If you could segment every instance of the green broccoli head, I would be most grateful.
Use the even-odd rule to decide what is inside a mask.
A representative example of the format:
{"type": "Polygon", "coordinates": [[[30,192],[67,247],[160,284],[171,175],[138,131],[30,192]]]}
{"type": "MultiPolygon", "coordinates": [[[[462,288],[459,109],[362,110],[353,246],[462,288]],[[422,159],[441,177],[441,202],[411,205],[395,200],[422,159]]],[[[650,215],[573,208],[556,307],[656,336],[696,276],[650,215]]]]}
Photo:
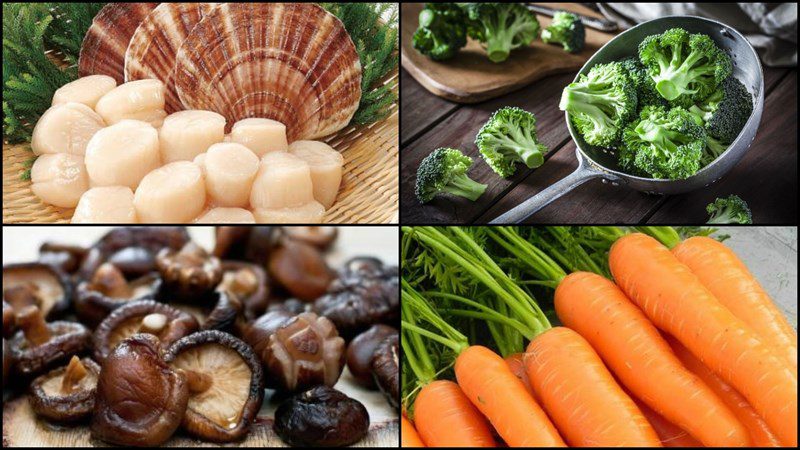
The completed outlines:
{"type": "Polygon", "coordinates": [[[512,50],[520,47],[529,46],[538,35],[540,25],[535,15],[522,3],[501,3],[459,3],[469,16],[468,35],[482,43],[486,50],[489,58],[493,62],[498,63],[506,60],[512,50]]]}
{"type": "Polygon", "coordinates": [[[751,212],[746,202],[736,195],[731,195],[725,198],[718,198],[706,207],[707,212],[710,216],[709,220],[706,224],[752,224],[752,217],[751,212]]]}
{"type": "Polygon", "coordinates": [[[609,63],[595,65],[590,71],[564,89],[559,106],[561,110],[567,111],[574,125],[588,144],[606,147],[611,146],[617,142],[624,126],[636,114],[637,104],[636,90],[633,82],[619,63],[609,63]]]}
{"type": "Polygon", "coordinates": [[[717,90],[704,100],[690,107],[690,111],[702,120],[709,135],[724,144],[729,144],[736,139],[752,113],[753,109],[753,102],[752,97],[745,86],[732,75],[725,79],[717,90]]]}
{"type": "Polygon", "coordinates": [[[649,76],[646,69],[636,57],[628,57],[618,62],[625,73],[629,76],[635,87],[637,96],[637,109],[639,113],[645,106],[668,106],[668,102],[661,95],[656,89],[653,79],[649,76]]]}
{"type": "Polygon", "coordinates": [[[475,142],[483,158],[492,169],[502,177],[508,177],[516,173],[516,162],[522,162],[529,168],[535,168],[541,166],[544,161],[544,155],[547,151],[547,147],[538,142],[536,130],[536,120],[533,114],[529,112],[516,107],[506,107],[496,111],[478,132],[475,142]]]}
{"type": "Polygon", "coordinates": [[[713,93],[717,88],[731,73],[731,61],[727,54],[718,47],[710,37],[704,34],[690,34],[685,29],[675,28],[658,35],[648,36],[639,44],[639,58],[654,81],[657,90],[664,98],[676,105],[688,107],[694,102],[703,100],[713,93]]]}
{"type": "Polygon", "coordinates": [[[418,167],[415,194],[421,203],[426,203],[433,199],[437,194],[444,192],[463,197],[473,201],[477,200],[486,189],[487,185],[481,184],[469,178],[467,172],[472,164],[472,159],[456,149],[446,148],[438,148],[425,157],[418,167]]]}
{"type": "Polygon", "coordinates": [[[542,40],[546,43],[561,44],[565,51],[572,53],[580,52],[583,48],[585,43],[585,29],[583,24],[578,16],[570,12],[559,11],[554,14],[551,25],[542,30],[542,40]]]}
{"type": "Polygon", "coordinates": [[[413,46],[416,50],[434,60],[445,60],[453,57],[459,49],[466,45],[466,16],[462,9],[454,3],[428,3],[419,15],[419,26],[412,39],[413,46]]]}
{"type": "Polygon", "coordinates": [[[692,176],[700,169],[706,143],[706,135],[703,127],[696,123],[692,114],[680,107],[675,107],[668,111],[662,106],[647,106],[642,111],[638,119],[629,124],[624,130],[619,157],[621,166],[635,173],[659,179],[682,179],[692,176]]]}

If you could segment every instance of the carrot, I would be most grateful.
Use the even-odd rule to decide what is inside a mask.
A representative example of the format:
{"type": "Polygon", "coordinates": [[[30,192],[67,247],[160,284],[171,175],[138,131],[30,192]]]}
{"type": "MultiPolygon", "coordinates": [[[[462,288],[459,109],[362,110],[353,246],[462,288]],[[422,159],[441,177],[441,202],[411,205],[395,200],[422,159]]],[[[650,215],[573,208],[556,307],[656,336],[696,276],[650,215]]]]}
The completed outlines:
{"type": "Polygon", "coordinates": [[[753,330],[721,304],[701,283],[688,267],[679,262],[668,249],[649,236],[636,233],[620,238],[612,247],[609,260],[612,273],[621,289],[637,304],[657,327],[673,335],[707,366],[746,397],[753,407],[764,419],[783,445],[797,447],[797,378],[783,359],[774,352],[772,347],[764,344],[753,330]]]}
{"type": "Polygon", "coordinates": [[[749,432],[753,445],[757,447],[779,447],[780,443],[764,421],[755,411],[743,396],[717,376],[693,355],[679,342],[670,336],[664,336],[677,356],[687,368],[699,377],[726,403],[749,432]]]}
{"type": "Polygon", "coordinates": [[[565,447],[564,443],[548,417],[525,388],[524,384],[513,374],[504,360],[488,348],[480,346],[470,346],[456,358],[455,371],[458,384],[469,399],[489,420],[499,434],[510,447],[565,447]]]}
{"type": "Polygon", "coordinates": [[[537,336],[528,346],[525,362],[530,382],[545,409],[563,435],[570,446],[609,446],[661,447],[660,439],[633,402],[619,386],[587,341],[574,331],[563,327],[555,327],[537,336]]]}
{"type": "Polygon", "coordinates": [[[567,276],[558,287],[555,294],[555,306],[558,316],[564,325],[576,331],[588,341],[623,385],[667,420],[684,429],[706,446],[730,447],[750,445],[749,433],[724,403],[699,378],[683,367],[657,329],[614,283],[599,275],[586,272],[576,272],[567,276]]]}
{"type": "Polygon", "coordinates": [[[401,417],[401,447],[425,447],[425,445],[419,436],[412,423],[403,414],[401,417]]]}
{"type": "Polygon", "coordinates": [[[702,443],[695,439],[686,431],[674,424],[670,422],[633,395],[630,395],[632,399],[658,435],[664,447],[703,447],[702,443]]]}
{"type": "Polygon", "coordinates": [[[509,367],[514,375],[522,381],[526,388],[529,392],[533,393],[532,388],[528,379],[526,371],[524,364],[524,353],[516,353],[509,355],[504,358],[509,367]]]}
{"type": "Polygon", "coordinates": [[[444,380],[428,383],[419,393],[416,399],[414,412],[418,431],[422,439],[429,447],[494,447],[498,445],[486,420],[472,404],[456,383],[444,380]]]}
{"type": "Polygon", "coordinates": [[[687,239],[672,250],[677,259],[688,266],[706,288],[737,317],[746,323],[769,345],[773,346],[779,354],[789,363],[796,373],[797,365],[797,334],[772,301],[769,296],[734,252],[725,245],[711,238],[698,236],[687,239]]]}

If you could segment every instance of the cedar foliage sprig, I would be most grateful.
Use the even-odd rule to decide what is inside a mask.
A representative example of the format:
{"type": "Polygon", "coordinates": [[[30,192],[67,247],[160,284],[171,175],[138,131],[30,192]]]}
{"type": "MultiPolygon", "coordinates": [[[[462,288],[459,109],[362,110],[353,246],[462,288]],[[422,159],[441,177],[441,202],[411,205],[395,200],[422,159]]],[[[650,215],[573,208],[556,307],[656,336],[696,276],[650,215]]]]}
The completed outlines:
{"type": "Polygon", "coordinates": [[[354,42],[362,64],[362,94],[359,107],[353,118],[353,124],[371,124],[384,118],[389,114],[391,105],[395,103],[397,98],[391,87],[380,82],[398,66],[397,48],[398,44],[398,13],[397,4],[391,3],[320,3],[324,8],[340,19],[354,42]]]}

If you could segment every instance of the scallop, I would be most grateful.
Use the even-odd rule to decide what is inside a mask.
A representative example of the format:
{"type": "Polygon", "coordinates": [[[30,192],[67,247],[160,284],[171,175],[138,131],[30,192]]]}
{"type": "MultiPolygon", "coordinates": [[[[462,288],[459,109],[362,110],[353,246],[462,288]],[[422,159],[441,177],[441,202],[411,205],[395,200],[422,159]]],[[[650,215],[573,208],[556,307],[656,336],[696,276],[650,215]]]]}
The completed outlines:
{"type": "Polygon", "coordinates": [[[210,111],[188,110],[170,114],[165,120],[159,132],[160,149],[163,162],[190,161],[200,154],[204,153],[214,144],[222,142],[224,138],[225,118],[218,114],[210,111]]]}
{"type": "Polygon", "coordinates": [[[158,146],[158,133],[152,126],[145,122],[130,120],[125,120],[99,131],[89,142],[86,153],[86,165],[92,186],[125,186],[135,190],[142,178],[161,164],[158,146]]]}
{"type": "Polygon", "coordinates": [[[262,223],[275,224],[279,223],[298,224],[304,224],[321,223],[325,212],[325,207],[317,201],[312,201],[303,205],[297,207],[272,209],[268,208],[264,209],[260,208],[254,210],[254,215],[257,223],[262,223]]]}
{"type": "Polygon", "coordinates": [[[41,116],[34,129],[31,142],[31,147],[35,155],[62,153],[68,153],[76,155],[84,155],[88,143],[92,137],[106,125],[103,119],[89,107],[82,103],[70,102],[52,106],[41,116]]]}
{"type": "Polygon", "coordinates": [[[166,88],[166,112],[171,113],[184,109],[174,87],[174,70],[177,52],[188,35],[197,23],[217,5],[214,3],[160,3],[145,19],[136,30],[131,39],[125,57],[124,73],[126,81],[145,79],[157,79],[162,81],[166,88]]]}
{"type": "Polygon", "coordinates": [[[83,156],[65,153],[47,154],[38,157],[34,163],[31,170],[32,192],[44,202],[61,208],[72,208],[76,206],[82,194],[89,189],[89,184],[83,156]]]}
{"type": "Polygon", "coordinates": [[[358,107],[361,95],[362,70],[355,46],[341,22],[317,4],[307,3],[225,3],[212,10],[188,35],[177,55],[175,74],[175,86],[182,103],[187,109],[212,110],[224,115],[230,125],[242,119],[253,117],[273,119],[286,124],[289,141],[318,138],[340,130],[348,124],[358,107]]]}
{"type": "Polygon", "coordinates": [[[121,186],[92,187],[82,195],[70,223],[137,223],[133,202],[134,196],[133,192],[129,187],[121,186]]]}
{"type": "Polygon", "coordinates": [[[236,208],[218,207],[210,210],[196,220],[196,223],[206,224],[217,223],[231,223],[252,224],[256,223],[253,213],[248,210],[241,208],[236,208]]]}
{"type": "Polygon", "coordinates": [[[135,192],[134,199],[134,204],[138,218],[141,223],[184,223],[189,222],[196,218],[204,210],[206,199],[206,194],[203,174],[197,165],[188,161],[177,161],[156,169],[144,177],[135,192]]]}
{"type": "Polygon", "coordinates": [[[289,153],[294,155],[306,161],[310,166],[314,198],[327,209],[334,205],[342,179],[342,167],[345,161],[341,154],[324,142],[314,141],[295,141],[289,147],[289,153]]]}
{"type": "Polygon", "coordinates": [[[53,97],[52,104],[54,105],[72,102],[80,103],[94,109],[99,99],[112,90],[118,85],[112,77],[105,75],[90,75],[76,80],[67,84],[56,90],[53,97]]]}
{"type": "Polygon", "coordinates": [[[241,144],[231,143],[219,143],[211,146],[206,154],[203,162],[206,179],[206,188],[211,200],[215,205],[231,207],[244,207],[248,205],[252,185],[259,168],[259,158],[249,149],[241,144]]]}
{"type": "Polygon", "coordinates": [[[250,197],[250,203],[253,209],[275,209],[297,207],[313,201],[313,187],[309,165],[301,159],[286,152],[273,152],[265,155],[261,160],[259,170],[253,185],[250,197]]]}
{"type": "Polygon", "coordinates": [[[111,76],[119,84],[124,83],[124,66],[125,54],[132,36],[142,21],[157,7],[158,3],[119,3],[109,3],[103,7],[95,17],[85,36],[81,46],[78,67],[78,72],[81,77],[98,74],[111,76]]]}
{"type": "Polygon", "coordinates": [[[166,115],[164,93],[164,85],[160,80],[149,79],[134,81],[120,85],[105,95],[98,101],[95,109],[108,125],[112,125],[127,119],[144,121],[149,123],[156,128],[160,128],[166,115]]]}
{"type": "Polygon", "coordinates": [[[231,141],[244,145],[250,149],[260,157],[269,152],[276,151],[288,151],[288,146],[285,125],[275,120],[259,118],[249,118],[238,121],[234,124],[231,131],[231,141]]]}

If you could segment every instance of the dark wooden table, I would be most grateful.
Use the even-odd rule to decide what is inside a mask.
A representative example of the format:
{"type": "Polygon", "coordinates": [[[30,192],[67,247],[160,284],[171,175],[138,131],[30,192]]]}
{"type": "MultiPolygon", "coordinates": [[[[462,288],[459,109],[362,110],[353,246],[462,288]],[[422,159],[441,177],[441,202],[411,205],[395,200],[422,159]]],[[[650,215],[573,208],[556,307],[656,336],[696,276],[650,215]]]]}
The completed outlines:
{"type": "MultiPolygon", "coordinates": [[[[557,107],[563,87],[574,79],[574,74],[551,76],[513,93],[475,105],[458,105],[432,95],[419,85],[406,71],[401,69],[401,222],[407,224],[450,223],[455,224],[486,223],[575,170],[577,166],[574,144],[569,135],[563,114],[557,107]],[[473,141],[478,130],[494,111],[505,106],[517,106],[536,114],[539,140],[550,149],[543,166],[530,170],[519,164],[517,174],[508,179],[499,178],[481,159],[473,141]],[[414,195],[416,170],[421,160],[437,147],[457,147],[476,161],[469,174],[475,180],[489,185],[482,197],[475,202],[452,196],[440,196],[421,206],[414,195]]],[[[765,107],[756,139],[740,162],[725,176],[710,186],[684,195],[666,196],[644,194],[623,186],[613,186],[598,179],[587,182],[552,203],[527,220],[531,223],[652,224],[701,224],[707,222],[706,205],[718,197],[737,194],[749,204],[755,224],[797,224],[797,70],[765,68],[765,107]]]]}

